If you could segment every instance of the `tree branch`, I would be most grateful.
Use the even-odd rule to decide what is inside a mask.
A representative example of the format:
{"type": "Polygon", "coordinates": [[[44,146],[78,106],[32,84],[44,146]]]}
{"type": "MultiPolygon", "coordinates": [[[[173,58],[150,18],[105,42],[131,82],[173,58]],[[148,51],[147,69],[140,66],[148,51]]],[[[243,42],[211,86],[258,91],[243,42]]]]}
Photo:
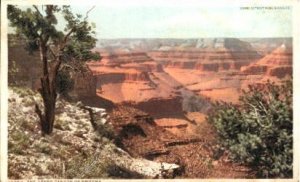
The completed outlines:
{"type": "MultiPolygon", "coordinates": [[[[60,51],[62,51],[66,46],[66,42],[67,44],[68,39],[75,30],[76,28],[75,26],[70,29],[70,30],[65,36],[63,40],[62,46],[60,47],[60,51]]],[[[84,19],[84,21],[86,21],[88,17],[88,15],[95,7],[94,5],[93,7],[89,9],[86,13],[86,15],[84,19]]]]}
{"type": "Polygon", "coordinates": [[[59,68],[62,62],[62,59],[58,59],[55,65],[54,64],[54,69],[53,69],[55,76],[57,75],[59,68]]]}
{"type": "Polygon", "coordinates": [[[75,27],[73,27],[65,36],[63,40],[63,46],[60,47],[60,51],[61,51],[65,48],[67,41],[71,34],[75,31],[75,27]]]}
{"type": "Polygon", "coordinates": [[[43,17],[42,13],[41,13],[36,5],[33,5],[33,6],[36,10],[37,13],[43,18],[43,17]]]}
{"type": "Polygon", "coordinates": [[[73,67],[67,64],[63,64],[61,68],[59,69],[68,68],[72,70],[75,70],[73,67]]]}
{"type": "Polygon", "coordinates": [[[51,48],[49,45],[48,49],[49,48],[51,55],[55,58],[53,59],[57,59],[57,56],[51,48]]]}
{"type": "Polygon", "coordinates": [[[86,17],[85,15],[84,21],[86,21],[88,17],[88,14],[95,8],[95,4],[93,7],[86,12],[86,17]]]}

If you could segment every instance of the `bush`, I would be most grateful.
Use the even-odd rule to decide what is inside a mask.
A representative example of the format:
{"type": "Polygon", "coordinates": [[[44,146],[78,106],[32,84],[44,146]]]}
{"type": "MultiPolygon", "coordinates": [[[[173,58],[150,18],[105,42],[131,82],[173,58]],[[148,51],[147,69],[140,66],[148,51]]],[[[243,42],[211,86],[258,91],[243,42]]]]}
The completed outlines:
{"type": "Polygon", "coordinates": [[[212,122],[219,136],[222,145],[229,150],[231,158],[236,161],[250,166],[256,171],[258,177],[279,177],[283,178],[292,177],[293,149],[293,119],[292,96],[292,82],[287,80],[284,84],[278,85],[269,82],[265,84],[249,86],[249,91],[244,91],[240,99],[240,105],[236,105],[225,103],[216,103],[213,110],[208,117],[209,121],[212,122]]]}

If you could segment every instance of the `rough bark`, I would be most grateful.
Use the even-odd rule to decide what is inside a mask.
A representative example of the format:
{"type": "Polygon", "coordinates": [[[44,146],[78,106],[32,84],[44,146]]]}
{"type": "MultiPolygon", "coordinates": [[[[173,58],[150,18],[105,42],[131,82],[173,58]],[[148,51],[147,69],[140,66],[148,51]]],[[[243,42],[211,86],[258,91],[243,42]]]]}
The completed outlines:
{"type": "Polygon", "coordinates": [[[38,115],[40,119],[40,123],[42,132],[42,134],[51,134],[53,130],[53,126],[55,118],[55,107],[57,95],[56,90],[56,78],[61,62],[59,58],[57,59],[53,69],[49,71],[49,68],[47,56],[47,48],[46,44],[42,41],[41,40],[40,47],[40,56],[43,63],[43,77],[40,79],[41,83],[41,87],[39,91],[42,97],[44,106],[44,112],[42,112],[37,103],[36,106],[36,112],[38,115]]]}

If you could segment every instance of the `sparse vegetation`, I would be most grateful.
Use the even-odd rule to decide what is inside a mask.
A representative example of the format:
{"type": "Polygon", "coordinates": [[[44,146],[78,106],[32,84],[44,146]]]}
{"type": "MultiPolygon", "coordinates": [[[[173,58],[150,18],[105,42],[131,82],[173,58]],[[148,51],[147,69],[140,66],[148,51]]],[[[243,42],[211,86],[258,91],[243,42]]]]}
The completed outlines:
{"type": "Polygon", "coordinates": [[[62,119],[61,118],[57,118],[55,123],[54,126],[56,128],[62,130],[69,130],[70,129],[67,122],[66,122],[62,119]]]}
{"type": "Polygon", "coordinates": [[[112,141],[103,136],[112,131],[107,131],[105,125],[95,132],[92,128],[89,114],[75,105],[71,103],[62,100],[58,100],[58,104],[65,112],[57,115],[56,121],[54,127],[59,128],[50,136],[40,137],[39,121],[38,117],[34,114],[35,101],[42,102],[39,94],[28,89],[20,87],[10,87],[9,110],[8,114],[9,124],[8,147],[9,156],[8,171],[9,178],[16,179],[37,175],[41,178],[108,178],[110,173],[109,168],[114,165],[106,158],[108,154],[102,151],[101,147],[112,144],[112,141]],[[80,119],[76,119],[74,115],[81,115],[80,119]],[[99,151],[104,153],[99,155],[99,151]]]}
{"type": "Polygon", "coordinates": [[[26,151],[25,149],[29,147],[30,143],[29,136],[25,134],[25,133],[21,131],[18,131],[13,133],[9,136],[11,139],[8,143],[8,147],[10,151],[10,152],[15,153],[21,155],[25,153],[26,151]]]}
{"type": "Polygon", "coordinates": [[[283,85],[277,85],[269,82],[262,85],[255,85],[249,86],[249,91],[244,91],[240,99],[240,105],[238,106],[226,103],[217,103],[213,111],[208,118],[213,124],[220,138],[222,145],[228,149],[233,160],[249,165],[257,172],[257,176],[269,178],[277,177],[284,178],[291,178],[293,169],[293,119],[292,96],[292,81],[286,81],[283,85]]]}
{"type": "Polygon", "coordinates": [[[19,94],[20,97],[31,96],[35,95],[37,93],[35,92],[30,89],[24,87],[14,86],[15,87],[10,87],[12,90],[18,94],[19,94]]]}
{"type": "Polygon", "coordinates": [[[98,125],[97,129],[97,133],[103,137],[108,139],[110,140],[114,140],[116,137],[112,126],[110,125],[106,125],[100,124],[102,125],[98,125]]]}
{"type": "Polygon", "coordinates": [[[98,178],[100,177],[104,178],[108,178],[109,176],[108,169],[111,164],[112,166],[111,161],[110,161],[103,156],[97,155],[93,155],[86,157],[81,156],[83,155],[76,155],[78,156],[74,156],[72,161],[66,164],[66,169],[65,174],[67,178],[80,178],[78,179],[87,178],[98,178]]]}

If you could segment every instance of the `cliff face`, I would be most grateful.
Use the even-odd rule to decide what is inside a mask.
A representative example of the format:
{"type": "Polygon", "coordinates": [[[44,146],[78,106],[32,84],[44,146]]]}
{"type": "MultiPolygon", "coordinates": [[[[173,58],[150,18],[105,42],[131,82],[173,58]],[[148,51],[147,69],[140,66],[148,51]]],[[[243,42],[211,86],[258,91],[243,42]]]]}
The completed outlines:
{"type": "Polygon", "coordinates": [[[246,74],[251,75],[257,75],[261,74],[272,77],[282,78],[286,76],[291,76],[292,74],[292,48],[282,44],[282,45],[269,54],[264,57],[256,62],[248,66],[244,67],[241,68],[241,71],[246,74]]]}
{"type": "Polygon", "coordinates": [[[91,72],[86,72],[84,73],[80,73],[74,74],[74,88],[72,92],[77,96],[82,97],[91,97],[96,96],[96,83],[97,85],[96,79],[91,72]]]}
{"type": "Polygon", "coordinates": [[[163,70],[161,65],[153,61],[146,53],[134,52],[127,53],[121,52],[116,52],[112,53],[108,52],[101,52],[102,57],[101,61],[95,61],[87,63],[88,66],[96,77],[98,78],[98,85],[102,85],[110,83],[120,83],[128,81],[149,81],[149,77],[148,72],[162,72],[163,70]]]}
{"type": "Polygon", "coordinates": [[[8,35],[8,73],[9,71],[8,80],[9,84],[16,84],[20,85],[21,84],[24,86],[31,88],[35,86],[36,79],[38,81],[41,74],[41,70],[42,66],[39,56],[40,55],[36,52],[30,53],[25,49],[25,41],[19,37],[14,36],[12,35],[8,35]],[[18,70],[14,73],[10,72],[13,70],[18,70]]]}
{"type": "Polygon", "coordinates": [[[97,94],[116,103],[129,102],[138,103],[143,101],[147,101],[151,99],[167,99],[175,97],[176,94],[171,82],[167,83],[164,79],[168,79],[167,74],[163,70],[163,66],[149,57],[146,53],[136,52],[132,52],[128,53],[124,52],[115,52],[102,52],[102,60],[98,62],[90,62],[86,65],[92,70],[93,74],[97,79],[97,94]]]}
{"type": "Polygon", "coordinates": [[[174,99],[181,95],[181,89],[186,89],[193,92],[196,96],[203,96],[213,100],[221,100],[231,102],[238,102],[240,91],[246,87],[246,85],[260,81],[264,81],[267,77],[273,79],[282,79],[292,71],[291,62],[292,53],[288,51],[282,53],[279,49],[264,57],[257,52],[265,52],[273,47],[273,40],[260,41],[252,39],[248,42],[230,38],[219,38],[215,39],[181,40],[123,40],[110,42],[108,47],[102,46],[99,50],[103,58],[98,62],[89,62],[88,65],[96,79],[96,84],[97,94],[116,103],[125,103],[129,102],[134,103],[142,107],[146,103],[158,99],[164,99],[166,104],[168,99],[174,99]]]}
{"type": "Polygon", "coordinates": [[[260,55],[253,49],[249,43],[241,41],[237,39],[199,39],[195,48],[170,47],[169,49],[163,48],[150,52],[149,56],[158,61],[162,63],[167,67],[171,68],[190,69],[196,69],[202,71],[211,71],[215,72],[225,70],[239,70],[241,66],[247,65],[251,63],[251,62],[260,58],[260,55]]]}
{"type": "Polygon", "coordinates": [[[89,66],[93,73],[97,78],[97,93],[101,96],[118,103],[125,102],[133,102],[142,107],[145,103],[159,98],[164,100],[168,103],[167,99],[174,99],[178,96],[180,97],[182,89],[186,89],[193,92],[196,96],[203,97],[207,97],[212,100],[220,100],[237,103],[241,90],[245,88],[249,84],[264,81],[269,78],[275,81],[279,81],[287,75],[291,75],[292,67],[292,54],[289,43],[289,48],[280,48],[265,56],[258,53],[259,51],[264,53],[275,45],[273,39],[269,40],[251,39],[243,41],[232,38],[207,38],[209,39],[165,40],[148,40],[140,41],[140,48],[135,48],[138,50],[149,41],[150,43],[146,51],[142,52],[133,51],[134,47],[125,47],[131,44],[130,40],[126,40],[126,45],[122,45],[122,41],[115,44],[116,48],[101,48],[103,59],[99,62],[90,62],[89,66]]]}

